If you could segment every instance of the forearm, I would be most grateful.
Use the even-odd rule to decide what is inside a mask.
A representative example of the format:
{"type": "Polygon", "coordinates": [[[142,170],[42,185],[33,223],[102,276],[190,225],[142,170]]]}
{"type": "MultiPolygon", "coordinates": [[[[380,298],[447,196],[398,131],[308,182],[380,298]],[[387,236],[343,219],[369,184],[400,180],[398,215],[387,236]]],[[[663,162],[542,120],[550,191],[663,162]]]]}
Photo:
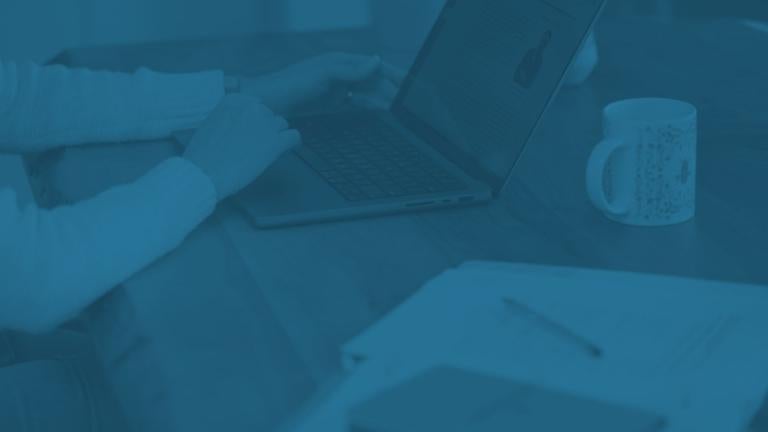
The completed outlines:
{"type": "Polygon", "coordinates": [[[134,74],[69,69],[59,66],[41,67],[31,64],[0,63],[0,151],[28,152],[45,150],[53,147],[101,142],[152,139],[168,136],[173,131],[193,127],[206,118],[224,96],[224,78],[221,72],[167,75],[141,70],[134,74]]]}
{"type": "Polygon", "coordinates": [[[9,205],[9,197],[0,197],[0,231],[5,231],[0,249],[0,326],[30,331],[44,330],[55,326],[74,315],[126,279],[179,245],[189,232],[208,216],[215,206],[216,196],[212,183],[199,169],[182,159],[174,158],[163,163],[135,183],[115,188],[93,199],[74,206],[47,211],[30,208],[9,218],[1,217],[9,205]]]}

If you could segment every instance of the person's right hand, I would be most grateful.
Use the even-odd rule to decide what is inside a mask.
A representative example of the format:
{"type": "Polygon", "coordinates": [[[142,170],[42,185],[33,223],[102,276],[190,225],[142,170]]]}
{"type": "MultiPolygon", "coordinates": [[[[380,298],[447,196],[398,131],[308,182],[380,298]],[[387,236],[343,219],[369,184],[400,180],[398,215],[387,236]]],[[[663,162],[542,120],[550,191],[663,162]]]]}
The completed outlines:
{"type": "Polygon", "coordinates": [[[259,98],[268,106],[280,113],[290,113],[301,108],[307,104],[323,100],[352,103],[366,109],[389,109],[405,76],[403,72],[384,62],[377,56],[354,55],[343,53],[327,53],[303,61],[271,74],[259,77],[243,79],[241,91],[259,98]]]}
{"type": "Polygon", "coordinates": [[[300,144],[301,138],[298,132],[290,129],[286,120],[276,115],[256,99],[246,95],[228,95],[221,103],[196,133],[185,152],[184,157],[197,166],[211,178],[220,200],[236,193],[253,181],[284,153],[300,144]]]}

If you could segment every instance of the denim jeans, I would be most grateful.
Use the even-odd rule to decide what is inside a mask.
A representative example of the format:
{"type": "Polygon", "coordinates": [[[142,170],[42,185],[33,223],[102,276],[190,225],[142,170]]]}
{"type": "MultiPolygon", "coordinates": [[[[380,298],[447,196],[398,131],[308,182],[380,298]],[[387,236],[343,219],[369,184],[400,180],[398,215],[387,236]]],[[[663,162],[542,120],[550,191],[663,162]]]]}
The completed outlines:
{"type": "Polygon", "coordinates": [[[61,330],[43,336],[34,336],[0,331],[0,430],[11,432],[81,432],[124,431],[123,422],[110,391],[104,380],[99,361],[95,358],[88,335],[77,331],[61,330]]]}

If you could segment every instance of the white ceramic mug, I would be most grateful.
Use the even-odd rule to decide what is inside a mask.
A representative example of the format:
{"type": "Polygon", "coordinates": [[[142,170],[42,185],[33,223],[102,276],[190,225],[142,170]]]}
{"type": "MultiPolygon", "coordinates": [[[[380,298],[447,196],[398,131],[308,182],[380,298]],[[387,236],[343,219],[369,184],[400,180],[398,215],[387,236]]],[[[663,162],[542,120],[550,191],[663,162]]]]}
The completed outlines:
{"type": "Polygon", "coordinates": [[[603,114],[604,132],[605,139],[596,146],[589,160],[587,171],[587,190],[592,203],[610,219],[622,223],[641,226],[663,226],[687,221],[695,217],[696,191],[697,111],[692,104],[671,99],[646,98],[620,101],[606,107],[603,114]]]}
{"type": "Polygon", "coordinates": [[[579,51],[566,76],[565,85],[576,86],[582,84],[591,76],[596,67],[599,62],[599,52],[595,34],[592,31],[579,51]]]}

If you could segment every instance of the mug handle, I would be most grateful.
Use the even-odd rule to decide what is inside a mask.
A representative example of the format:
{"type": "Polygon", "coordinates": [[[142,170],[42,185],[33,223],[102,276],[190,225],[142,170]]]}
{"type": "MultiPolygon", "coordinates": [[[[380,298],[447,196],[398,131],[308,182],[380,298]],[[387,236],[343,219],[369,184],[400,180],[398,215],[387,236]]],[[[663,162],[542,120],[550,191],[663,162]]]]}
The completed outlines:
{"type": "Polygon", "coordinates": [[[600,210],[610,215],[618,217],[626,215],[630,209],[632,186],[634,182],[634,176],[630,169],[629,146],[621,139],[610,138],[604,140],[597,145],[590,156],[587,169],[587,192],[592,203],[600,210]],[[627,151],[627,157],[621,167],[617,164],[611,165],[618,171],[630,171],[628,172],[617,172],[610,181],[614,182],[615,198],[612,203],[608,200],[604,185],[604,179],[605,173],[611,159],[620,150],[627,151]]]}

